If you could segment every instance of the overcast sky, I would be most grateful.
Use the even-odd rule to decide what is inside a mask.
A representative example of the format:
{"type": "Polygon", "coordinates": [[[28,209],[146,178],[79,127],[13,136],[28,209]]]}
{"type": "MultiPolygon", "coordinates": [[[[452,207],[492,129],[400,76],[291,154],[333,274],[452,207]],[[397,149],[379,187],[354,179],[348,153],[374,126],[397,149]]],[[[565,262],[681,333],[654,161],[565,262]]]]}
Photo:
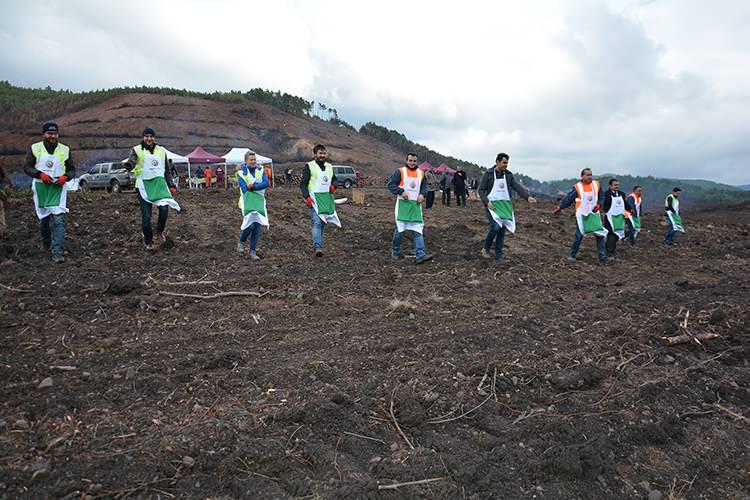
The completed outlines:
{"type": "Polygon", "coordinates": [[[542,179],[574,177],[583,165],[596,171],[687,178],[702,178],[735,184],[750,183],[750,1],[654,0],[489,2],[343,1],[176,1],[165,0],[21,2],[0,0],[0,77],[16,85],[84,90],[129,85],[169,86],[203,91],[262,88],[284,91],[337,108],[339,116],[357,127],[369,120],[388,126],[435,150],[484,165],[491,165],[500,150],[511,154],[511,169],[542,179]]]}

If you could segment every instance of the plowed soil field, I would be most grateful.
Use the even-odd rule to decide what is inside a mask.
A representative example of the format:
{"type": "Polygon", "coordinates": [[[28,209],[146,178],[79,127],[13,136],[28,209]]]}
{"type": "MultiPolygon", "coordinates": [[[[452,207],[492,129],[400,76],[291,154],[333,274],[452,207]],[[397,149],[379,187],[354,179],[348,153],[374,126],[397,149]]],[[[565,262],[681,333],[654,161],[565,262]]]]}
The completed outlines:
{"type": "Polygon", "coordinates": [[[664,247],[661,214],[647,214],[636,248],[621,243],[615,263],[597,266],[593,240],[585,240],[577,263],[564,260],[575,228],[571,211],[553,217],[554,204],[517,202],[518,233],[507,237],[506,261],[493,262],[479,256],[487,224],[478,201],[465,208],[438,206],[427,212],[426,243],[435,260],[418,266],[409,258],[392,261],[389,250],[394,202],[384,189],[366,189],[366,205],[340,205],[343,229],[327,228],[323,258],[312,256],[309,216],[297,190],[272,189],[267,193],[271,229],[261,235],[259,263],[235,255],[240,218],[235,192],[178,192],[183,212],[170,212],[167,243],[152,255],[143,251],[136,195],[82,192],[70,195],[65,264],[54,265],[38,246],[37,223],[30,198],[13,199],[7,213],[10,231],[0,248],[0,498],[472,498],[690,498],[737,499],[749,497],[750,315],[750,210],[689,213],[684,218],[688,232],[675,247],[664,247]],[[718,338],[667,347],[661,337],[718,333],[718,338]]]}

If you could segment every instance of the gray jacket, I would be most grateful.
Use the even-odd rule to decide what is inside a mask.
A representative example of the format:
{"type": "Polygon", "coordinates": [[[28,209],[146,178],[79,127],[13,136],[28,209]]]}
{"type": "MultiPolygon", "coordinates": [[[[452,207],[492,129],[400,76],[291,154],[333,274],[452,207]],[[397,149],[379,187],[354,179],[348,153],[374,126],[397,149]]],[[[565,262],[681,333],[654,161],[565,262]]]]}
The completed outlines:
{"type": "Polygon", "coordinates": [[[507,170],[503,172],[497,172],[496,168],[492,168],[484,173],[480,181],[478,189],[478,194],[485,205],[489,204],[488,195],[493,188],[495,179],[505,177],[506,182],[510,189],[515,190],[522,199],[529,199],[529,191],[516,180],[511,172],[507,170]]]}

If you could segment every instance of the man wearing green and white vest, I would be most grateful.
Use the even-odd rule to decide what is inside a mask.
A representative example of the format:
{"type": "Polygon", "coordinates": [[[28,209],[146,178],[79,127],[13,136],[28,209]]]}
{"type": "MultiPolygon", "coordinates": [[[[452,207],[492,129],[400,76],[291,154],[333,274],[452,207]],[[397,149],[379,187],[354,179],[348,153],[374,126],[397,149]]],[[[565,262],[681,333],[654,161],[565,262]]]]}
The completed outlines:
{"type": "Polygon", "coordinates": [[[575,202],[577,227],[568,257],[568,261],[575,262],[583,236],[591,234],[595,236],[597,245],[598,261],[601,264],[606,262],[605,241],[608,232],[603,226],[600,211],[603,200],[603,194],[598,181],[593,180],[593,174],[591,168],[584,168],[581,172],[581,181],[574,185],[554,212],[556,215],[575,202]]]}
{"type": "Polygon", "coordinates": [[[424,173],[417,165],[417,156],[413,153],[409,153],[406,158],[405,165],[394,172],[389,179],[387,185],[390,192],[396,196],[395,212],[396,226],[393,232],[391,254],[394,259],[400,258],[401,237],[404,232],[411,231],[417,265],[432,259],[432,255],[425,252],[423,235],[424,223],[422,205],[425,200],[428,191],[427,180],[424,173]]]}
{"type": "Polygon", "coordinates": [[[141,210],[141,223],[145,246],[148,251],[154,250],[154,238],[151,225],[152,205],[156,205],[158,210],[157,231],[157,241],[159,246],[167,240],[164,232],[168,217],[168,208],[172,208],[180,212],[180,205],[171,197],[176,191],[167,169],[167,154],[165,148],[156,144],[155,133],[152,128],[148,127],[143,130],[143,139],[141,143],[133,148],[125,164],[125,168],[133,171],[136,177],[136,188],[141,210]]]}
{"type": "Polygon", "coordinates": [[[260,235],[261,226],[269,227],[265,195],[265,191],[269,184],[269,180],[264,168],[257,163],[255,152],[248,150],[244,156],[244,163],[236,173],[236,183],[241,192],[238,205],[242,212],[243,217],[237,249],[240,256],[245,254],[245,242],[249,241],[249,257],[256,261],[261,259],[256,252],[257,245],[260,235]]]}
{"type": "Polygon", "coordinates": [[[507,170],[509,159],[509,155],[505,153],[499,153],[496,158],[495,168],[487,170],[482,177],[478,187],[478,193],[485,207],[486,216],[490,226],[482,248],[482,257],[491,259],[490,249],[494,239],[494,260],[502,260],[504,243],[505,231],[515,232],[516,225],[513,207],[511,199],[511,188],[531,204],[537,201],[530,196],[528,190],[517,181],[511,172],[507,170]]]}
{"type": "Polygon", "coordinates": [[[627,197],[631,208],[630,212],[625,214],[627,229],[625,232],[625,237],[629,239],[630,246],[635,247],[636,237],[641,230],[642,204],[642,198],[643,190],[641,186],[636,185],[631,193],[627,197]]]}
{"type": "Polygon", "coordinates": [[[51,250],[51,260],[56,263],[64,263],[64,241],[65,235],[64,214],[68,212],[67,203],[67,180],[75,176],[75,168],[72,162],[69,147],[58,142],[59,128],[56,123],[48,122],[42,126],[43,141],[33,144],[27,154],[24,166],[24,172],[35,179],[31,182],[35,207],[39,223],[42,248],[51,250]]]}
{"type": "Polygon", "coordinates": [[[664,244],[671,245],[675,244],[675,240],[676,232],[685,232],[680,214],[680,204],[679,199],[681,192],[681,188],[675,187],[670,195],[668,195],[665,200],[665,215],[668,225],[668,229],[664,240],[664,244]]]}
{"type": "Polygon", "coordinates": [[[613,178],[609,180],[609,188],[605,194],[602,209],[605,215],[604,224],[608,232],[606,239],[606,257],[608,261],[614,261],[616,252],[616,246],[618,241],[625,238],[626,222],[626,215],[630,213],[632,209],[624,192],[619,189],[619,181],[613,178]]]}
{"type": "Polygon", "coordinates": [[[316,258],[323,256],[323,232],[329,222],[341,228],[341,224],[336,212],[333,194],[335,188],[333,182],[335,177],[332,165],[326,162],[327,154],[325,146],[318,144],[313,149],[314,160],[307,163],[303,168],[300,183],[300,189],[303,197],[308,207],[312,223],[312,238],[316,258]]]}

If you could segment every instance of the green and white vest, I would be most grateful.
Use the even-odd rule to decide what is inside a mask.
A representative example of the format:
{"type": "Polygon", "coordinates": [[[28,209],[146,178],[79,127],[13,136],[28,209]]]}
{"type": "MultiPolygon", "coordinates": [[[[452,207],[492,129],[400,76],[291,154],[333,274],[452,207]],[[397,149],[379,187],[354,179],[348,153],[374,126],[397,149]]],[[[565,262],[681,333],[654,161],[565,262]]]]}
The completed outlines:
{"type": "MultiPolygon", "coordinates": [[[[505,228],[513,234],[516,228],[513,206],[507,182],[507,178],[505,176],[499,179],[495,177],[492,190],[489,192],[487,197],[493,207],[490,212],[493,218],[500,226],[505,228]]],[[[493,172],[494,177],[496,172],[493,172]]]]}
{"type": "Polygon", "coordinates": [[[308,190],[313,201],[313,208],[323,222],[328,223],[332,223],[340,227],[342,226],[336,212],[333,195],[330,191],[330,188],[333,176],[333,167],[328,163],[324,163],[324,170],[319,167],[317,163],[313,160],[307,164],[310,172],[310,179],[308,183],[308,190]]]}
{"type": "MultiPolygon", "coordinates": [[[[63,214],[69,212],[67,208],[67,185],[59,186],[55,184],[44,184],[40,179],[33,179],[32,188],[36,213],[40,220],[52,214],[63,214]]],[[[37,142],[30,147],[36,160],[35,169],[52,177],[55,180],[66,173],[66,168],[65,164],[70,155],[69,147],[58,142],[56,148],[51,154],[47,152],[43,142],[37,142]]]]}
{"type": "Polygon", "coordinates": [[[625,236],[625,198],[619,195],[617,196],[611,196],[611,204],[609,209],[606,213],[607,219],[613,232],[617,235],[619,239],[623,239],[625,236]]]}
{"type": "Polygon", "coordinates": [[[179,204],[174,200],[164,177],[166,167],[167,159],[166,149],[159,145],[155,145],[153,153],[144,148],[140,144],[132,148],[137,157],[136,167],[132,170],[136,177],[136,187],[144,200],[158,206],[168,206],[178,211],[180,210],[179,204]]]}
{"type": "Polygon", "coordinates": [[[411,170],[405,166],[400,168],[401,180],[399,185],[408,196],[408,200],[404,200],[401,196],[397,196],[395,207],[395,216],[397,228],[400,233],[409,230],[422,234],[424,227],[422,206],[417,201],[421,193],[421,186],[424,176],[424,172],[418,168],[411,170]]]}
{"type": "MultiPolygon", "coordinates": [[[[269,225],[265,195],[265,190],[249,190],[239,195],[238,206],[242,212],[243,220],[241,230],[244,230],[252,224],[257,222],[264,226],[268,227],[269,225]]],[[[255,168],[253,172],[249,171],[244,175],[241,166],[236,173],[236,179],[242,179],[249,186],[253,185],[257,182],[261,182],[263,178],[263,168],[255,168]]]]}
{"type": "Polygon", "coordinates": [[[682,221],[679,210],[679,199],[672,194],[669,194],[665,200],[665,211],[671,225],[674,231],[681,232],[686,232],[682,224],[682,221]],[[671,197],[673,212],[667,209],[668,205],[671,197]]]}

